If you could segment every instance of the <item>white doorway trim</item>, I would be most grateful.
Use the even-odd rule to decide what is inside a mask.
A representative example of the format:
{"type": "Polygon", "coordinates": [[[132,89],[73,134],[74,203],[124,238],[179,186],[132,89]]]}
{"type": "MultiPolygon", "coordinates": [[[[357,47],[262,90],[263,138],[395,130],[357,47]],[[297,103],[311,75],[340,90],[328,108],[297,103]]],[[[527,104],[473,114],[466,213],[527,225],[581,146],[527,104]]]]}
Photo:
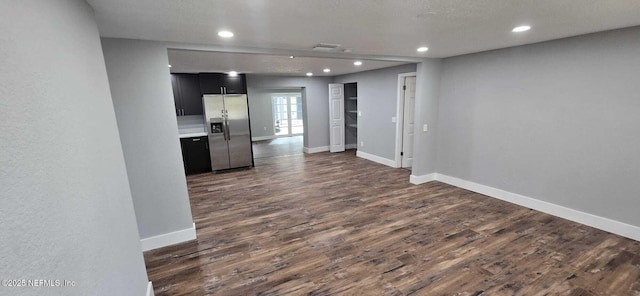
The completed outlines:
{"type": "Polygon", "coordinates": [[[396,127],[396,137],[395,160],[395,168],[401,168],[401,158],[400,154],[402,150],[403,136],[403,126],[404,120],[403,116],[404,112],[404,91],[403,89],[405,77],[417,76],[417,72],[410,72],[408,73],[402,73],[398,74],[397,95],[396,127]]]}

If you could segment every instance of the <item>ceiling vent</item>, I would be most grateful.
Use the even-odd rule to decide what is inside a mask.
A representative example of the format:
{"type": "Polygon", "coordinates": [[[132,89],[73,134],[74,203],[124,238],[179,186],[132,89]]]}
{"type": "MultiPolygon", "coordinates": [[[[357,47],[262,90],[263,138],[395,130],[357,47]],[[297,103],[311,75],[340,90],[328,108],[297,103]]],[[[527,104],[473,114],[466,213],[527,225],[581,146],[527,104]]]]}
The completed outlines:
{"type": "Polygon", "coordinates": [[[320,43],[313,47],[313,50],[320,51],[331,51],[341,46],[340,44],[339,44],[320,43]]]}

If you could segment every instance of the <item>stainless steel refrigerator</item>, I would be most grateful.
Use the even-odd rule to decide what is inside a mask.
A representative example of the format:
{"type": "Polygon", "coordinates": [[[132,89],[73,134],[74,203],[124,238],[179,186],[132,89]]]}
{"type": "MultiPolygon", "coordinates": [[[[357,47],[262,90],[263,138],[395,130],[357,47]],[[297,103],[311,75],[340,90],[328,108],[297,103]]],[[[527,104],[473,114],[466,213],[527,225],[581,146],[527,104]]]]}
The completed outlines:
{"type": "Polygon", "coordinates": [[[223,95],[204,95],[203,99],[205,118],[207,123],[209,147],[210,151],[212,170],[216,171],[235,168],[253,166],[253,158],[247,98],[245,94],[227,94],[223,95]]]}

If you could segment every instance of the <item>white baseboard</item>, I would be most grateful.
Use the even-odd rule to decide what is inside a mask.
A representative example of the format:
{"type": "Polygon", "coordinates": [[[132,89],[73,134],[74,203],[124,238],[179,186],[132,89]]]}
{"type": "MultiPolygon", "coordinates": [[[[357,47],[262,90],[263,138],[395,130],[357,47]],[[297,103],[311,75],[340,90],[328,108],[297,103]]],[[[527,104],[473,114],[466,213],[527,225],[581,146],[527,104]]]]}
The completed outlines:
{"type": "Polygon", "coordinates": [[[193,223],[193,227],[169,233],[159,235],[147,238],[141,239],[142,249],[143,252],[171,245],[189,241],[193,240],[197,238],[196,234],[196,230],[195,223],[193,223]]]}
{"type": "Polygon", "coordinates": [[[346,144],[345,147],[345,149],[357,149],[357,144],[346,144]]]}
{"type": "Polygon", "coordinates": [[[153,286],[151,281],[149,281],[147,287],[147,289],[146,296],[155,296],[153,286]]]}
{"type": "Polygon", "coordinates": [[[413,184],[417,185],[429,182],[436,180],[436,173],[432,173],[430,174],[417,176],[415,175],[410,175],[410,183],[413,184]]]}
{"type": "Polygon", "coordinates": [[[437,173],[420,176],[410,176],[410,183],[419,184],[412,181],[428,180],[428,176],[432,175],[435,180],[495,198],[532,209],[589,226],[635,240],[640,241],[640,227],[603,217],[587,213],[555,204],[488,186],[457,178],[437,173]]]}
{"type": "Polygon", "coordinates": [[[303,152],[308,154],[315,153],[324,152],[329,151],[329,146],[323,146],[319,147],[312,147],[314,148],[303,147],[303,152]]]}
{"type": "Polygon", "coordinates": [[[385,165],[392,167],[396,167],[396,163],[395,160],[392,160],[381,157],[371,154],[363,152],[359,150],[356,152],[356,156],[385,165]]]}

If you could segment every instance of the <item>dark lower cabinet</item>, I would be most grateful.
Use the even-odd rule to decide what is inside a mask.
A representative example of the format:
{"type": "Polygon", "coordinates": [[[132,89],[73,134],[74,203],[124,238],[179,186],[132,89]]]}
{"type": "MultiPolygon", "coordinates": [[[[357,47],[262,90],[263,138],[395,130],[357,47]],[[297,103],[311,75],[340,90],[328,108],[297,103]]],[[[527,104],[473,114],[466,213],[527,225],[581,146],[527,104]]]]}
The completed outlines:
{"type": "Polygon", "coordinates": [[[208,137],[204,136],[202,137],[184,138],[180,138],[183,157],[184,166],[186,174],[192,174],[212,171],[208,143],[208,137]]]}

